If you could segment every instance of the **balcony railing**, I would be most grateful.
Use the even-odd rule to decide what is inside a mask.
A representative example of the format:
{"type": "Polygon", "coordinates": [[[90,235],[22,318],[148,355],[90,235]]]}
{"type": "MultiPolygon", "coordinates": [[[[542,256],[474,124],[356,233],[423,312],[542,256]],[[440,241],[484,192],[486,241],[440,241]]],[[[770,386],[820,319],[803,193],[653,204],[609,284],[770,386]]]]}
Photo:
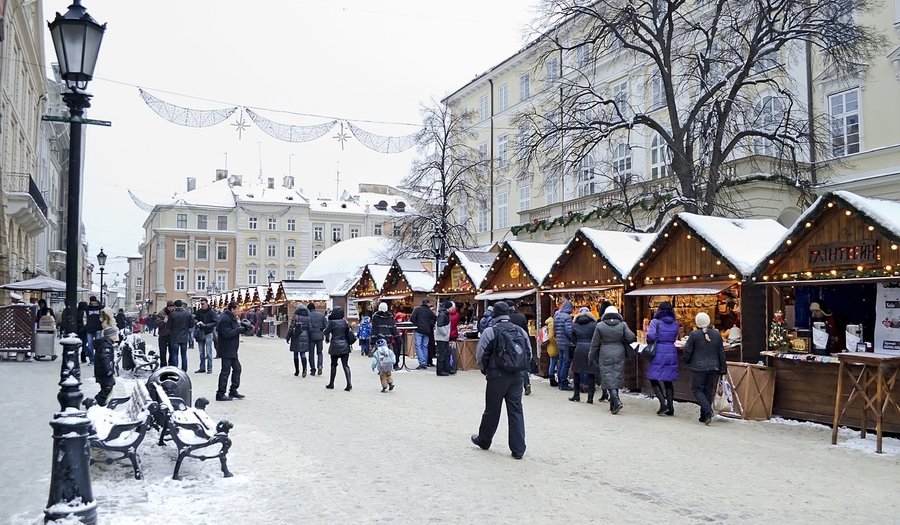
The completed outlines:
{"type": "Polygon", "coordinates": [[[3,188],[6,193],[26,193],[31,196],[38,208],[46,219],[48,211],[48,208],[43,196],[38,188],[31,175],[23,173],[4,173],[3,180],[3,188]]]}

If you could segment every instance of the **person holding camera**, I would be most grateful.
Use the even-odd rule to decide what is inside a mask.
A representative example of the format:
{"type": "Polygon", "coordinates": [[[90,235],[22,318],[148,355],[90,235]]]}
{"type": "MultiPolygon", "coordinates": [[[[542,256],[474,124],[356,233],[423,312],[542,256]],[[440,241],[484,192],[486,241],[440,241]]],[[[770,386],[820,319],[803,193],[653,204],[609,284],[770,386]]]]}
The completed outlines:
{"type": "Polygon", "coordinates": [[[230,401],[234,399],[245,399],[244,395],[238,392],[242,368],[238,356],[238,350],[240,342],[240,335],[253,332],[254,327],[249,320],[238,321],[239,306],[233,300],[221,314],[216,329],[218,336],[218,355],[221,360],[221,369],[218,381],[218,388],[216,395],[216,401],[230,401]],[[226,396],[226,388],[228,384],[229,374],[231,378],[231,387],[226,396]]]}

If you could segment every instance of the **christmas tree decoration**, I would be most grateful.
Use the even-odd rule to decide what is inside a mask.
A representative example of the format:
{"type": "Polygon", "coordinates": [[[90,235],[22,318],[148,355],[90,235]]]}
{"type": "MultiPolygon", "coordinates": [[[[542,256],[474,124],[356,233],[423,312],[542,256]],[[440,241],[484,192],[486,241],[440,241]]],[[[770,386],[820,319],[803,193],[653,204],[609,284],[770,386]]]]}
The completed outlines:
{"type": "Polygon", "coordinates": [[[780,311],[776,311],[770,326],[768,341],[768,346],[770,350],[781,352],[788,352],[791,348],[788,338],[788,332],[786,324],[783,319],[783,313],[780,311]]]}

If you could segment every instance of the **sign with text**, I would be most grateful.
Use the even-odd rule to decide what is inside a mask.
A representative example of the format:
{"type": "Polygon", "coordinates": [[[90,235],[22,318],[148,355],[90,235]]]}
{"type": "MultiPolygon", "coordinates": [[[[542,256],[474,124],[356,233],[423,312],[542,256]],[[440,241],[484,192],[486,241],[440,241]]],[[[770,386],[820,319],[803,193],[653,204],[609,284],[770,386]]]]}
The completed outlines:
{"type": "Polygon", "coordinates": [[[874,337],[875,352],[900,354],[900,281],[884,283],[878,283],[876,297],[876,321],[874,337]]]}
{"type": "Polygon", "coordinates": [[[812,246],[809,250],[808,262],[811,267],[830,267],[877,263],[877,242],[873,240],[854,242],[843,242],[812,246]]]}

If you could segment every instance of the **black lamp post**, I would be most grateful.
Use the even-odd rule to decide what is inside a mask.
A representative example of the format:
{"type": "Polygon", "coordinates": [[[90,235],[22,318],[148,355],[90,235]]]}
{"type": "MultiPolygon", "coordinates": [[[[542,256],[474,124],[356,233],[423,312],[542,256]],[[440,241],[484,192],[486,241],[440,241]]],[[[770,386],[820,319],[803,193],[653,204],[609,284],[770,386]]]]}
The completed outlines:
{"type": "Polygon", "coordinates": [[[92,78],[106,26],[99,24],[88,15],[80,0],[74,0],[64,15],[56,14],[55,19],[48,24],[62,78],[66,83],[68,91],[62,96],[70,112],[70,128],[66,236],[66,288],[65,303],[68,314],[64,322],[68,336],[61,341],[63,348],[58,398],[60,408],[51,423],[54,439],[50,488],[47,506],[44,510],[46,522],[72,516],[89,525],[96,524],[97,505],[93,495],[89,467],[90,456],[87,441],[90,429],[90,422],[81,409],[82,395],[78,354],[82,343],[75,335],[80,253],[81,186],[84,110],[90,106],[90,95],[84,91],[92,78]]]}
{"type": "Polygon", "coordinates": [[[444,241],[443,232],[439,231],[435,231],[431,239],[433,251],[435,256],[435,285],[439,277],[440,261],[443,256],[444,248],[444,241]]]}
{"type": "Polygon", "coordinates": [[[105,306],[104,291],[104,280],[105,266],[107,259],[102,247],[98,255],[97,254],[97,259],[100,270],[100,283],[101,295],[100,300],[101,306],[105,306]]]}

